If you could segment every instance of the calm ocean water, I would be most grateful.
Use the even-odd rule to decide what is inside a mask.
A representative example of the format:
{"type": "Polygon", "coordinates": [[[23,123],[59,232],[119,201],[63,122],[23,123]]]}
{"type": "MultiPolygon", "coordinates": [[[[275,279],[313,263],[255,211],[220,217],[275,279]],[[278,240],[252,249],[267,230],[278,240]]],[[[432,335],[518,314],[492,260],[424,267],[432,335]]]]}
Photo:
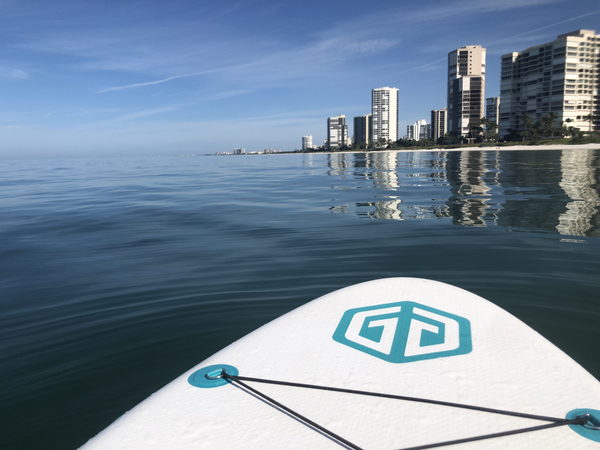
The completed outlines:
{"type": "Polygon", "coordinates": [[[143,158],[122,159],[0,160],[0,391],[2,395],[0,448],[75,449],[147,396],[227,344],[284,313],[332,290],[367,280],[395,276],[423,277],[451,283],[487,298],[525,321],[600,379],[600,151],[566,150],[558,151],[496,151],[143,158]]]}

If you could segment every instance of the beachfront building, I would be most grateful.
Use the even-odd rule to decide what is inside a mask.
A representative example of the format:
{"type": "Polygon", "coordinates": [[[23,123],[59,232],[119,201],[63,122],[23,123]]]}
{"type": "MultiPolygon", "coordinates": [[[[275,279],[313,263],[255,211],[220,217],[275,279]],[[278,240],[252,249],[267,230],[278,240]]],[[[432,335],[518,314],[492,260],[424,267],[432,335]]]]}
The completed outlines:
{"type": "Polygon", "coordinates": [[[233,153],[233,154],[237,155],[246,153],[244,148],[234,148],[233,153]]]}
{"type": "Polygon", "coordinates": [[[486,119],[494,122],[498,125],[499,115],[500,97],[491,97],[486,99],[486,111],[485,115],[486,119]]]}
{"type": "Polygon", "coordinates": [[[440,110],[431,110],[431,138],[435,141],[446,134],[447,130],[447,107],[445,107],[440,110]]]}
{"type": "Polygon", "coordinates": [[[372,123],[371,142],[376,142],[380,139],[395,142],[398,138],[398,89],[394,88],[384,87],[372,90],[372,123]]]}
{"type": "Polygon", "coordinates": [[[368,144],[370,141],[371,132],[372,128],[372,114],[366,114],[368,115],[354,117],[354,144],[368,144]]]}
{"type": "Polygon", "coordinates": [[[509,134],[509,129],[517,132],[526,131],[520,116],[526,113],[533,122],[552,113],[556,113],[555,126],[563,121],[584,131],[600,130],[599,109],[598,80],[600,68],[600,36],[592,30],[577,30],[572,32],[560,35],[554,41],[530,47],[520,52],[514,52],[503,55],[501,69],[499,136],[500,140],[509,134]]]}
{"type": "Polygon", "coordinates": [[[302,150],[312,149],[313,148],[312,139],[312,135],[307,135],[309,136],[303,136],[302,139],[302,150]]]}
{"type": "Polygon", "coordinates": [[[329,117],[327,120],[327,147],[330,149],[334,148],[338,148],[342,146],[347,144],[347,126],[345,122],[345,115],[339,115],[341,116],[329,117]]]}
{"type": "Polygon", "coordinates": [[[470,45],[451,51],[448,55],[447,111],[447,131],[458,137],[473,137],[470,128],[479,126],[484,113],[485,89],[485,75],[486,49],[479,45],[470,45]]]}

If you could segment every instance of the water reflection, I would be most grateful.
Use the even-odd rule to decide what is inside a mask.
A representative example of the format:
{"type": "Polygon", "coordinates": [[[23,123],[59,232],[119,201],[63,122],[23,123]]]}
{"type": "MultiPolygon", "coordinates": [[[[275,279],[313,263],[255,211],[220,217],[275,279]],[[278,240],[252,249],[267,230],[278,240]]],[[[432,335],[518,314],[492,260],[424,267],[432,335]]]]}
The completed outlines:
{"type": "Polygon", "coordinates": [[[333,212],[353,213],[365,218],[397,220],[424,219],[446,219],[457,225],[477,227],[498,226],[517,229],[542,230],[563,235],[582,236],[600,236],[600,175],[600,150],[572,150],[397,152],[327,154],[328,175],[347,183],[333,186],[343,188],[345,193],[334,200],[346,202],[330,207],[333,212]]]}
{"type": "Polygon", "coordinates": [[[598,170],[594,165],[594,155],[590,152],[563,151],[561,158],[562,178],[559,185],[571,200],[566,205],[566,211],[559,216],[559,223],[556,227],[560,234],[567,235],[586,236],[594,227],[593,223],[596,218],[596,230],[598,226],[598,207],[600,203],[598,192],[599,185],[597,175],[598,170]]]}
{"type": "MultiPolygon", "coordinates": [[[[447,202],[449,213],[453,219],[453,223],[468,226],[486,226],[486,210],[491,207],[487,202],[491,200],[491,188],[486,182],[485,177],[489,172],[484,152],[476,151],[474,152],[450,152],[447,156],[446,174],[450,184],[452,195],[447,202]]],[[[497,167],[497,155],[494,153],[493,164],[495,170],[497,167]]],[[[497,218],[493,213],[490,217],[497,218]]]]}

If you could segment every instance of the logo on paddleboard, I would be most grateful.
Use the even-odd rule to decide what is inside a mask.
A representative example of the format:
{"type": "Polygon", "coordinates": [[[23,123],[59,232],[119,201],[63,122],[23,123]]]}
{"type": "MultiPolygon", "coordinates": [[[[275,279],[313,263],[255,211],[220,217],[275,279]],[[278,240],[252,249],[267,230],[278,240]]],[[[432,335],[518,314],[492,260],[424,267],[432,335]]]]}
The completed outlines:
{"type": "Polygon", "coordinates": [[[408,301],[351,309],[345,312],[333,336],[335,341],[392,363],[403,363],[466,354],[472,351],[470,322],[465,318],[413,302],[408,301]]]}

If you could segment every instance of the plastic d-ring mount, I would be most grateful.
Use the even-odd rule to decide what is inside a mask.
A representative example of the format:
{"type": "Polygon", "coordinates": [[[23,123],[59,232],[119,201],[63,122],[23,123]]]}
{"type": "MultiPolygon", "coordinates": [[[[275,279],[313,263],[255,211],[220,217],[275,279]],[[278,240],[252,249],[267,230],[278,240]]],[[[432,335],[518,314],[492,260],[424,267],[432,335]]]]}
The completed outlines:
{"type": "Polygon", "coordinates": [[[569,425],[570,428],[582,436],[596,442],[600,442],[600,410],[584,408],[580,409],[576,409],[571,411],[566,415],[566,419],[587,418],[587,423],[580,425],[569,425]]]}
{"type": "Polygon", "coordinates": [[[213,388],[222,386],[228,384],[228,381],[222,376],[224,371],[230,375],[238,375],[239,371],[233,366],[225,364],[218,364],[207,366],[192,373],[188,378],[188,382],[193,386],[200,388],[213,388]]]}

